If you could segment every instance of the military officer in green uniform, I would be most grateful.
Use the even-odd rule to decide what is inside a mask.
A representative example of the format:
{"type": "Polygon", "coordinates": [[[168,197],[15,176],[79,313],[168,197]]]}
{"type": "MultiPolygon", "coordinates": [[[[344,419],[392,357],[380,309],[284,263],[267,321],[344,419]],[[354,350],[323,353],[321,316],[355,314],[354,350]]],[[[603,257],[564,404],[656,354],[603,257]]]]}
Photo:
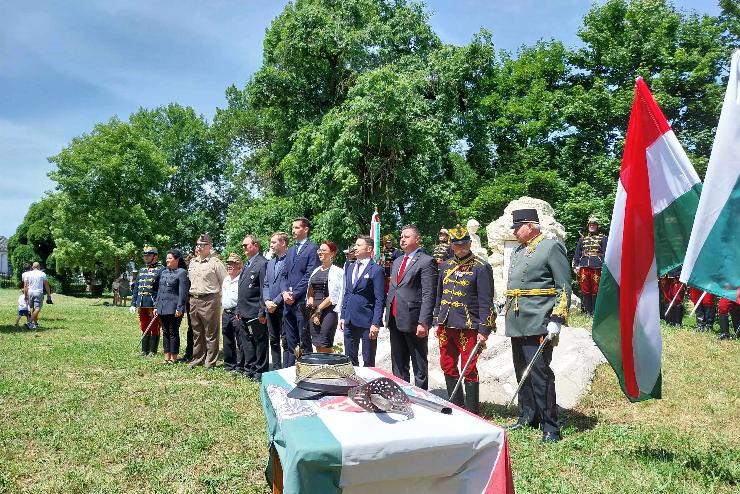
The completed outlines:
{"type": "Polygon", "coordinates": [[[571,275],[565,247],[559,240],[546,238],[540,231],[538,215],[536,209],[521,209],[513,212],[513,226],[514,234],[520,244],[512,253],[511,257],[504,310],[506,336],[511,337],[513,362],[518,383],[540,345],[546,342],[541,354],[536,360],[518,395],[519,418],[516,424],[509,426],[510,430],[516,430],[526,426],[541,427],[543,431],[543,442],[560,441],[560,426],[557,414],[554,374],[550,366],[553,348],[562,325],[567,321],[571,291],[571,275]]]}
{"type": "Polygon", "coordinates": [[[454,256],[440,264],[435,311],[437,318],[437,335],[440,347],[440,365],[444,374],[447,389],[451,402],[477,415],[479,411],[479,377],[476,365],[480,350],[472,358],[471,363],[464,375],[463,385],[451,396],[464,366],[469,359],[477,341],[485,342],[495,327],[495,314],[493,308],[493,277],[491,265],[471,253],[471,239],[466,228],[459,225],[450,230],[451,246],[454,256]]]}

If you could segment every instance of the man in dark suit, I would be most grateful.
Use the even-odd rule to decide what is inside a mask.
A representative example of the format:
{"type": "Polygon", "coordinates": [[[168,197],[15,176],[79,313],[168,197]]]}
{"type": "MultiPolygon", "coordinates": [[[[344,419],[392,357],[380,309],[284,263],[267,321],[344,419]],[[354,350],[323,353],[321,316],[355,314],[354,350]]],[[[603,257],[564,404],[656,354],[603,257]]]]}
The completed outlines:
{"type": "Polygon", "coordinates": [[[345,353],[350,357],[354,365],[359,365],[358,352],[362,341],[363,365],[367,367],[375,365],[378,332],[382,322],[382,316],[385,299],[385,270],[371,259],[373,243],[369,236],[362,235],[357,238],[355,245],[356,260],[350,269],[345,272],[345,291],[343,299],[339,325],[339,329],[344,332],[345,353]]]}
{"type": "Polygon", "coordinates": [[[438,275],[437,263],[434,258],[421,251],[420,246],[420,233],[414,225],[407,225],[401,230],[400,244],[403,254],[392,263],[387,303],[386,315],[390,338],[392,369],[394,375],[410,382],[409,359],[413,367],[415,386],[428,390],[428,332],[432,322],[438,275]]]}
{"type": "Polygon", "coordinates": [[[241,272],[239,282],[237,313],[242,323],[239,327],[238,339],[239,345],[237,368],[242,370],[242,374],[249,378],[257,380],[261,379],[261,374],[269,370],[268,349],[268,340],[265,305],[262,299],[262,289],[265,278],[267,261],[260,253],[260,242],[252,235],[247,235],[242,242],[244,252],[248,259],[241,272]]]}
{"type": "Polygon", "coordinates": [[[308,219],[300,217],[294,219],[292,223],[292,233],[296,243],[288,249],[282,279],[282,294],[284,303],[283,324],[288,349],[287,356],[284,360],[285,367],[295,365],[295,350],[298,345],[304,353],[313,351],[305,311],[305,302],[310,274],[320,263],[317,252],[319,247],[308,239],[311,225],[308,219]]]}
{"type": "Polygon", "coordinates": [[[283,356],[281,350],[281,343],[286,353],[288,349],[282,326],[284,305],[282,297],[281,284],[281,278],[285,264],[286,255],[288,248],[288,235],[283,232],[276,232],[271,236],[270,245],[273,256],[267,263],[265,280],[263,284],[263,299],[266,308],[271,362],[271,370],[283,368],[283,356]]]}

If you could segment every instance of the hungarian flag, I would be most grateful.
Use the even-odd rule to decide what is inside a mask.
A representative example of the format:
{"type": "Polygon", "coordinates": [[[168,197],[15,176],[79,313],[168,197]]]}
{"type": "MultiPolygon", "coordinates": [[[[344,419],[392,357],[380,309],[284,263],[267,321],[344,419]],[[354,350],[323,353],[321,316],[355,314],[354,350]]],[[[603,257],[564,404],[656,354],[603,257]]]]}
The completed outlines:
{"type": "Polygon", "coordinates": [[[370,236],[373,242],[373,255],[372,257],[377,264],[380,258],[380,226],[379,215],[376,209],[371,218],[370,229],[370,236]]]}
{"type": "Polygon", "coordinates": [[[659,321],[659,300],[658,277],[682,264],[700,194],[700,180],[663,114],[643,80],[638,77],[627,134],[607,246],[593,322],[593,339],[617,374],[621,387],[631,402],[661,397],[661,363],[662,343],[659,321]]]}
{"type": "Polygon", "coordinates": [[[740,51],[736,51],[732,58],[728,84],[721,114],[698,208],[680,279],[683,282],[730,300],[740,297],[740,243],[738,239],[740,228],[740,51]]]}

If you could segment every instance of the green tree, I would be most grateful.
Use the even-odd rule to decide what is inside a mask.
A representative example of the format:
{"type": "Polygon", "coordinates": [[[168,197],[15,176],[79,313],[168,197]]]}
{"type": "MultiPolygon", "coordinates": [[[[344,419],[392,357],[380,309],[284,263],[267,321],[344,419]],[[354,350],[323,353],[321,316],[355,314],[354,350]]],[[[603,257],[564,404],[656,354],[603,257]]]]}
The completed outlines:
{"type": "Polygon", "coordinates": [[[225,153],[203,117],[197,115],[192,108],[173,103],[151,110],[141,109],[130,117],[129,122],[135,132],[155,145],[164,156],[168,167],[174,171],[157,191],[161,196],[160,212],[156,216],[159,229],[170,238],[167,247],[175,247],[187,250],[191,249],[197,235],[206,231],[211,234],[216,245],[222,244],[225,219],[230,196],[225,153]]]}
{"type": "Polygon", "coordinates": [[[48,159],[58,167],[48,175],[57,183],[59,205],[55,211],[52,231],[56,244],[54,255],[57,266],[78,267],[90,273],[98,267],[118,273],[121,261],[133,256],[144,243],[152,243],[161,247],[168,246],[171,241],[170,232],[163,230],[158,222],[166,203],[163,192],[165,185],[175,170],[167,164],[165,155],[134,127],[113,117],[108,123],[96,125],[92,132],[73,139],[71,143],[58,154],[48,159]]]}

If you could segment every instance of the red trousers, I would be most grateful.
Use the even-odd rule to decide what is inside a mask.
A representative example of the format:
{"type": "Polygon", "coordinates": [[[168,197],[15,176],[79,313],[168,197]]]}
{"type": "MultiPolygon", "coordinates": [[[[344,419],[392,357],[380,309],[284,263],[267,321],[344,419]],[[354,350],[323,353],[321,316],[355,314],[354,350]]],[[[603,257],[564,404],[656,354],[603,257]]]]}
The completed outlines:
{"type": "Polygon", "coordinates": [[[738,304],[728,299],[724,298],[720,298],[718,306],[718,314],[723,315],[730,314],[731,310],[739,311],[738,304]]]}
{"type": "MultiPolygon", "coordinates": [[[[689,295],[691,302],[695,305],[701,297],[704,291],[693,287],[690,287],[689,295]]],[[[702,306],[713,306],[716,302],[714,294],[707,293],[704,297],[702,301],[702,306]]]]}
{"type": "MultiPolygon", "coordinates": [[[[140,329],[143,333],[147,328],[154,317],[154,308],[139,308],[138,311],[139,323],[140,329]]],[[[151,325],[146,335],[153,336],[160,336],[160,322],[158,317],[151,325]]]]}
{"type": "Polygon", "coordinates": [[[580,267],[578,273],[578,279],[581,291],[583,295],[590,295],[597,296],[598,290],[601,272],[601,268],[580,267]]]}
{"type": "MultiPolygon", "coordinates": [[[[475,346],[477,339],[478,331],[470,329],[459,329],[446,327],[439,325],[436,331],[436,334],[439,341],[440,349],[440,363],[443,373],[448,376],[459,379],[461,370],[467,362],[471,352],[475,346]],[[458,359],[460,366],[458,369],[458,359]]],[[[467,382],[478,382],[477,360],[479,353],[473,357],[464,377],[467,382]]]]}

